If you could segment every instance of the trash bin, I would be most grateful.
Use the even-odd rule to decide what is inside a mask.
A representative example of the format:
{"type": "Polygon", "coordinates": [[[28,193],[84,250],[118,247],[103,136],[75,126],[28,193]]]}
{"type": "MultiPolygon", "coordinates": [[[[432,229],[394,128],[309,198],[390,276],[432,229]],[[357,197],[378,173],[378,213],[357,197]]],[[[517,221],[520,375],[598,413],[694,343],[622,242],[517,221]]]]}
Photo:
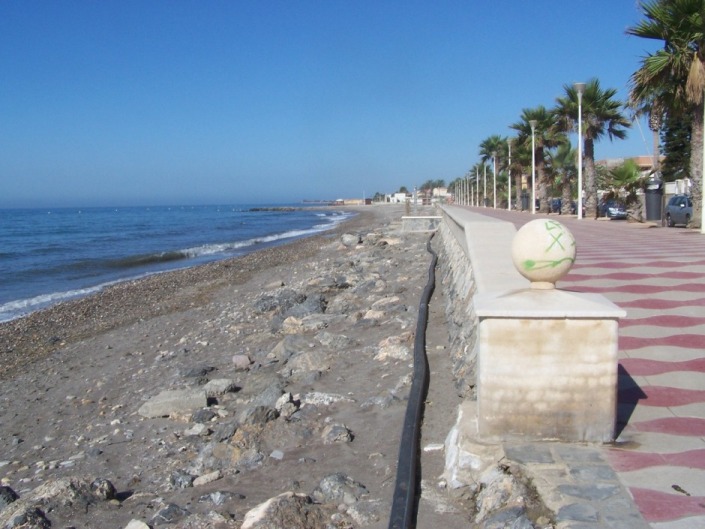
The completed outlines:
{"type": "Polygon", "coordinates": [[[645,198],[646,220],[649,221],[660,221],[662,217],[662,204],[664,188],[662,180],[656,175],[652,175],[647,182],[645,190],[645,198]]]}
{"type": "Polygon", "coordinates": [[[524,191],[523,191],[521,195],[521,211],[525,211],[529,209],[529,196],[528,192],[524,191]]]}

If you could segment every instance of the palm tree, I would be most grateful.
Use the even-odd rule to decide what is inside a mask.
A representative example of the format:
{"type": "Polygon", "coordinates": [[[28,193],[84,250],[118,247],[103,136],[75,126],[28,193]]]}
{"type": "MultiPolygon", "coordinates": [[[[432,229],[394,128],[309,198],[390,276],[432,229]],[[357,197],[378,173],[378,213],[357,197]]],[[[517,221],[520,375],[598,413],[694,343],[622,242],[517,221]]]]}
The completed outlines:
{"type": "MultiPolygon", "coordinates": [[[[582,97],[582,114],[584,149],[585,186],[586,190],[585,203],[586,217],[597,217],[597,188],[594,149],[594,144],[606,135],[611,141],[615,138],[622,139],[626,138],[626,130],[631,124],[622,111],[623,103],[615,99],[616,89],[602,89],[598,79],[594,78],[586,83],[585,90],[582,97]]],[[[556,98],[557,105],[554,111],[559,128],[566,132],[577,131],[578,125],[578,95],[574,87],[570,85],[564,85],[565,97],[556,98]]]]}
{"type": "Polygon", "coordinates": [[[536,195],[539,200],[539,211],[547,213],[551,210],[548,198],[548,181],[545,169],[545,149],[553,148],[566,141],[565,135],[555,127],[555,120],[552,112],[548,110],[542,105],[532,109],[523,109],[520,121],[509,126],[518,132],[516,143],[525,147],[531,153],[532,138],[531,121],[536,121],[534,132],[535,162],[537,178],[537,186],[536,195]]]}
{"type": "MultiPolygon", "coordinates": [[[[481,157],[481,161],[484,163],[491,161],[495,156],[497,159],[497,164],[496,166],[498,173],[502,170],[502,164],[506,165],[507,155],[507,139],[498,135],[492,135],[482,141],[479,147],[479,153],[481,157]]],[[[492,171],[496,167],[493,165],[492,164],[492,171]]],[[[493,190],[493,199],[496,198],[493,190]]],[[[497,175],[497,182],[499,177],[498,175],[497,175]]]]}
{"type": "Polygon", "coordinates": [[[665,102],[669,94],[653,93],[641,100],[635,100],[630,96],[627,105],[633,112],[635,118],[642,116],[648,116],[648,125],[652,135],[652,167],[654,172],[659,171],[660,167],[659,154],[660,156],[660,133],[666,119],[666,113],[665,102]]]}
{"type": "Polygon", "coordinates": [[[570,214],[572,209],[571,205],[573,200],[573,184],[577,175],[577,165],[578,153],[576,149],[573,149],[570,143],[566,142],[558,146],[555,152],[550,152],[549,157],[552,170],[558,181],[561,192],[561,214],[570,214]]]}
{"type": "Polygon", "coordinates": [[[663,101],[669,113],[686,113],[692,115],[690,174],[692,182],[693,216],[693,226],[702,226],[702,203],[703,147],[705,122],[705,2],[701,0],[659,0],[639,4],[646,18],[635,26],[627,29],[627,34],[644,38],[664,41],[664,48],[643,58],[641,66],[631,77],[630,99],[636,102],[647,100],[655,94],[669,94],[663,101]]]}
{"type": "Polygon", "coordinates": [[[514,179],[513,190],[515,198],[515,208],[521,210],[522,208],[522,180],[524,175],[530,172],[531,162],[531,147],[530,140],[528,146],[517,138],[512,138],[512,162],[509,171],[511,175],[514,179]]]}
{"type": "MultiPolygon", "coordinates": [[[[474,179],[477,191],[477,195],[480,197],[479,204],[484,204],[487,197],[487,190],[485,186],[485,180],[484,176],[487,170],[487,166],[482,162],[477,162],[469,171],[471,179],[474,179]]],[[[490,186],[491,189],[491,183],[490,186]]]]}

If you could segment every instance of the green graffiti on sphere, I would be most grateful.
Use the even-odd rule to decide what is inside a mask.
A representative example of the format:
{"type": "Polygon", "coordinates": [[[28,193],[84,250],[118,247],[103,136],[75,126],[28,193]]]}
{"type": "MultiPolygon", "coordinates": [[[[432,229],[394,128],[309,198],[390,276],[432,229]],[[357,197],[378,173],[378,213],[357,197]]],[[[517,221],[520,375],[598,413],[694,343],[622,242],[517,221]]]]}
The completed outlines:
{"type": "MultiPolygon", "coordinates": [[[[575,240],[571,233],[565,229],[563,225],[556,221],[547,220],[544,225],[548,233],[550,240],[548,246],[544,249],[544,253],[548,253],[552,251],[559,251],[562,253],[569,252],[571,248],[574,248],[576,244],[575,240]]],[[[522,262],[523,268],[528,271],[545,269],[550,268],[555,268],[566,262],[575,263],[574,251],[572,257],[567,256],[556,259],[542,259],[536,260],[532,259],[528,259],[522,262]]]]}

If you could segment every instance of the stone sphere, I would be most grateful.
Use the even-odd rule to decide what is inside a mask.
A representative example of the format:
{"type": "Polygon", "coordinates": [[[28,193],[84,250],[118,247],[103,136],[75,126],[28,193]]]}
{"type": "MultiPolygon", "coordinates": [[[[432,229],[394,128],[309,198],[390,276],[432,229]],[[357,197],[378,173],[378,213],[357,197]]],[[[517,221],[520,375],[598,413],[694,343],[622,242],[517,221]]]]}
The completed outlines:
{"type": "Polygon", "coordinates": [[[519,273],[531,282],[531,288],[542,289],[554,288],[557,281],[569,272],[575,260],[577,250],[575,240],[572,234],[564,225],[557,221],[549,219],[537,219],[529,222],[520,228],[514,238],[512,245],[512,256],[513,262],[519,273]]]}

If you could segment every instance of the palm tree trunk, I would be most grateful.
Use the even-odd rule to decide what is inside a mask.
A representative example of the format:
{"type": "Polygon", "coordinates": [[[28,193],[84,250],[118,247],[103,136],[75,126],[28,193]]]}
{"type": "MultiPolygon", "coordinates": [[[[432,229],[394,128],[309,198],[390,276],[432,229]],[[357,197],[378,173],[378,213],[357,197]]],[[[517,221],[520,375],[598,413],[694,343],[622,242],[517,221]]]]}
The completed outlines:
{"type": "Polygon", "coordinates": [[[594,141],[590,138],[585,138],[584,144],[585,194],[585,217],[590,218],[597,218],[597,193],[596,176],[594,154],[594,141]]]}
{"type": "Polygon", "coordinates": [[[571,180],[568,174],[564,174],[562,178],[561,185],[561,213],[565,215],[571,214],[572,191],[571,180]]]}
{"type": "Polygon", "coordinates": [[[694,105],[691,134],[691,144],[690,173],[692,185],[691,190],[693,206],[693,211],[692,226],[699,228],[702,226],[702,203],[703,159],[704,123],[705,117],[703,113],[705,109],[705,101],[701,99],[699,104],[694,105]]]}
{"type": "Polygon", "coordinates": [[[521,172],[518,172],[515,177],[515,201],[516,199],[515,205],[516,209],[520,211],[522,210],[521,196],[522,192],[522,177],[521,172]]]}
{"type": "Polygon", "coordinates": [[[659,134],[661,127],[661,116],[652,109],[649,118],[649,127],[652,133],[652,147],[653,149],[652,166],[653,171],[660,171],[660,141],[659,134]]]}
{"type": "Polygon", "coordinates": [[[549,214],[550,210],[550,206],[548,202],[548,187],[547,178],[545,174],[545,164],[543,160],[544,152],[543,154],[543,147],[540,151],[540,158],[537,156],[536,168],[538,181],[537,184],[538,189],[537,190],[536,195],[539,200],[539,205],[538,212],[549,214]]]}

